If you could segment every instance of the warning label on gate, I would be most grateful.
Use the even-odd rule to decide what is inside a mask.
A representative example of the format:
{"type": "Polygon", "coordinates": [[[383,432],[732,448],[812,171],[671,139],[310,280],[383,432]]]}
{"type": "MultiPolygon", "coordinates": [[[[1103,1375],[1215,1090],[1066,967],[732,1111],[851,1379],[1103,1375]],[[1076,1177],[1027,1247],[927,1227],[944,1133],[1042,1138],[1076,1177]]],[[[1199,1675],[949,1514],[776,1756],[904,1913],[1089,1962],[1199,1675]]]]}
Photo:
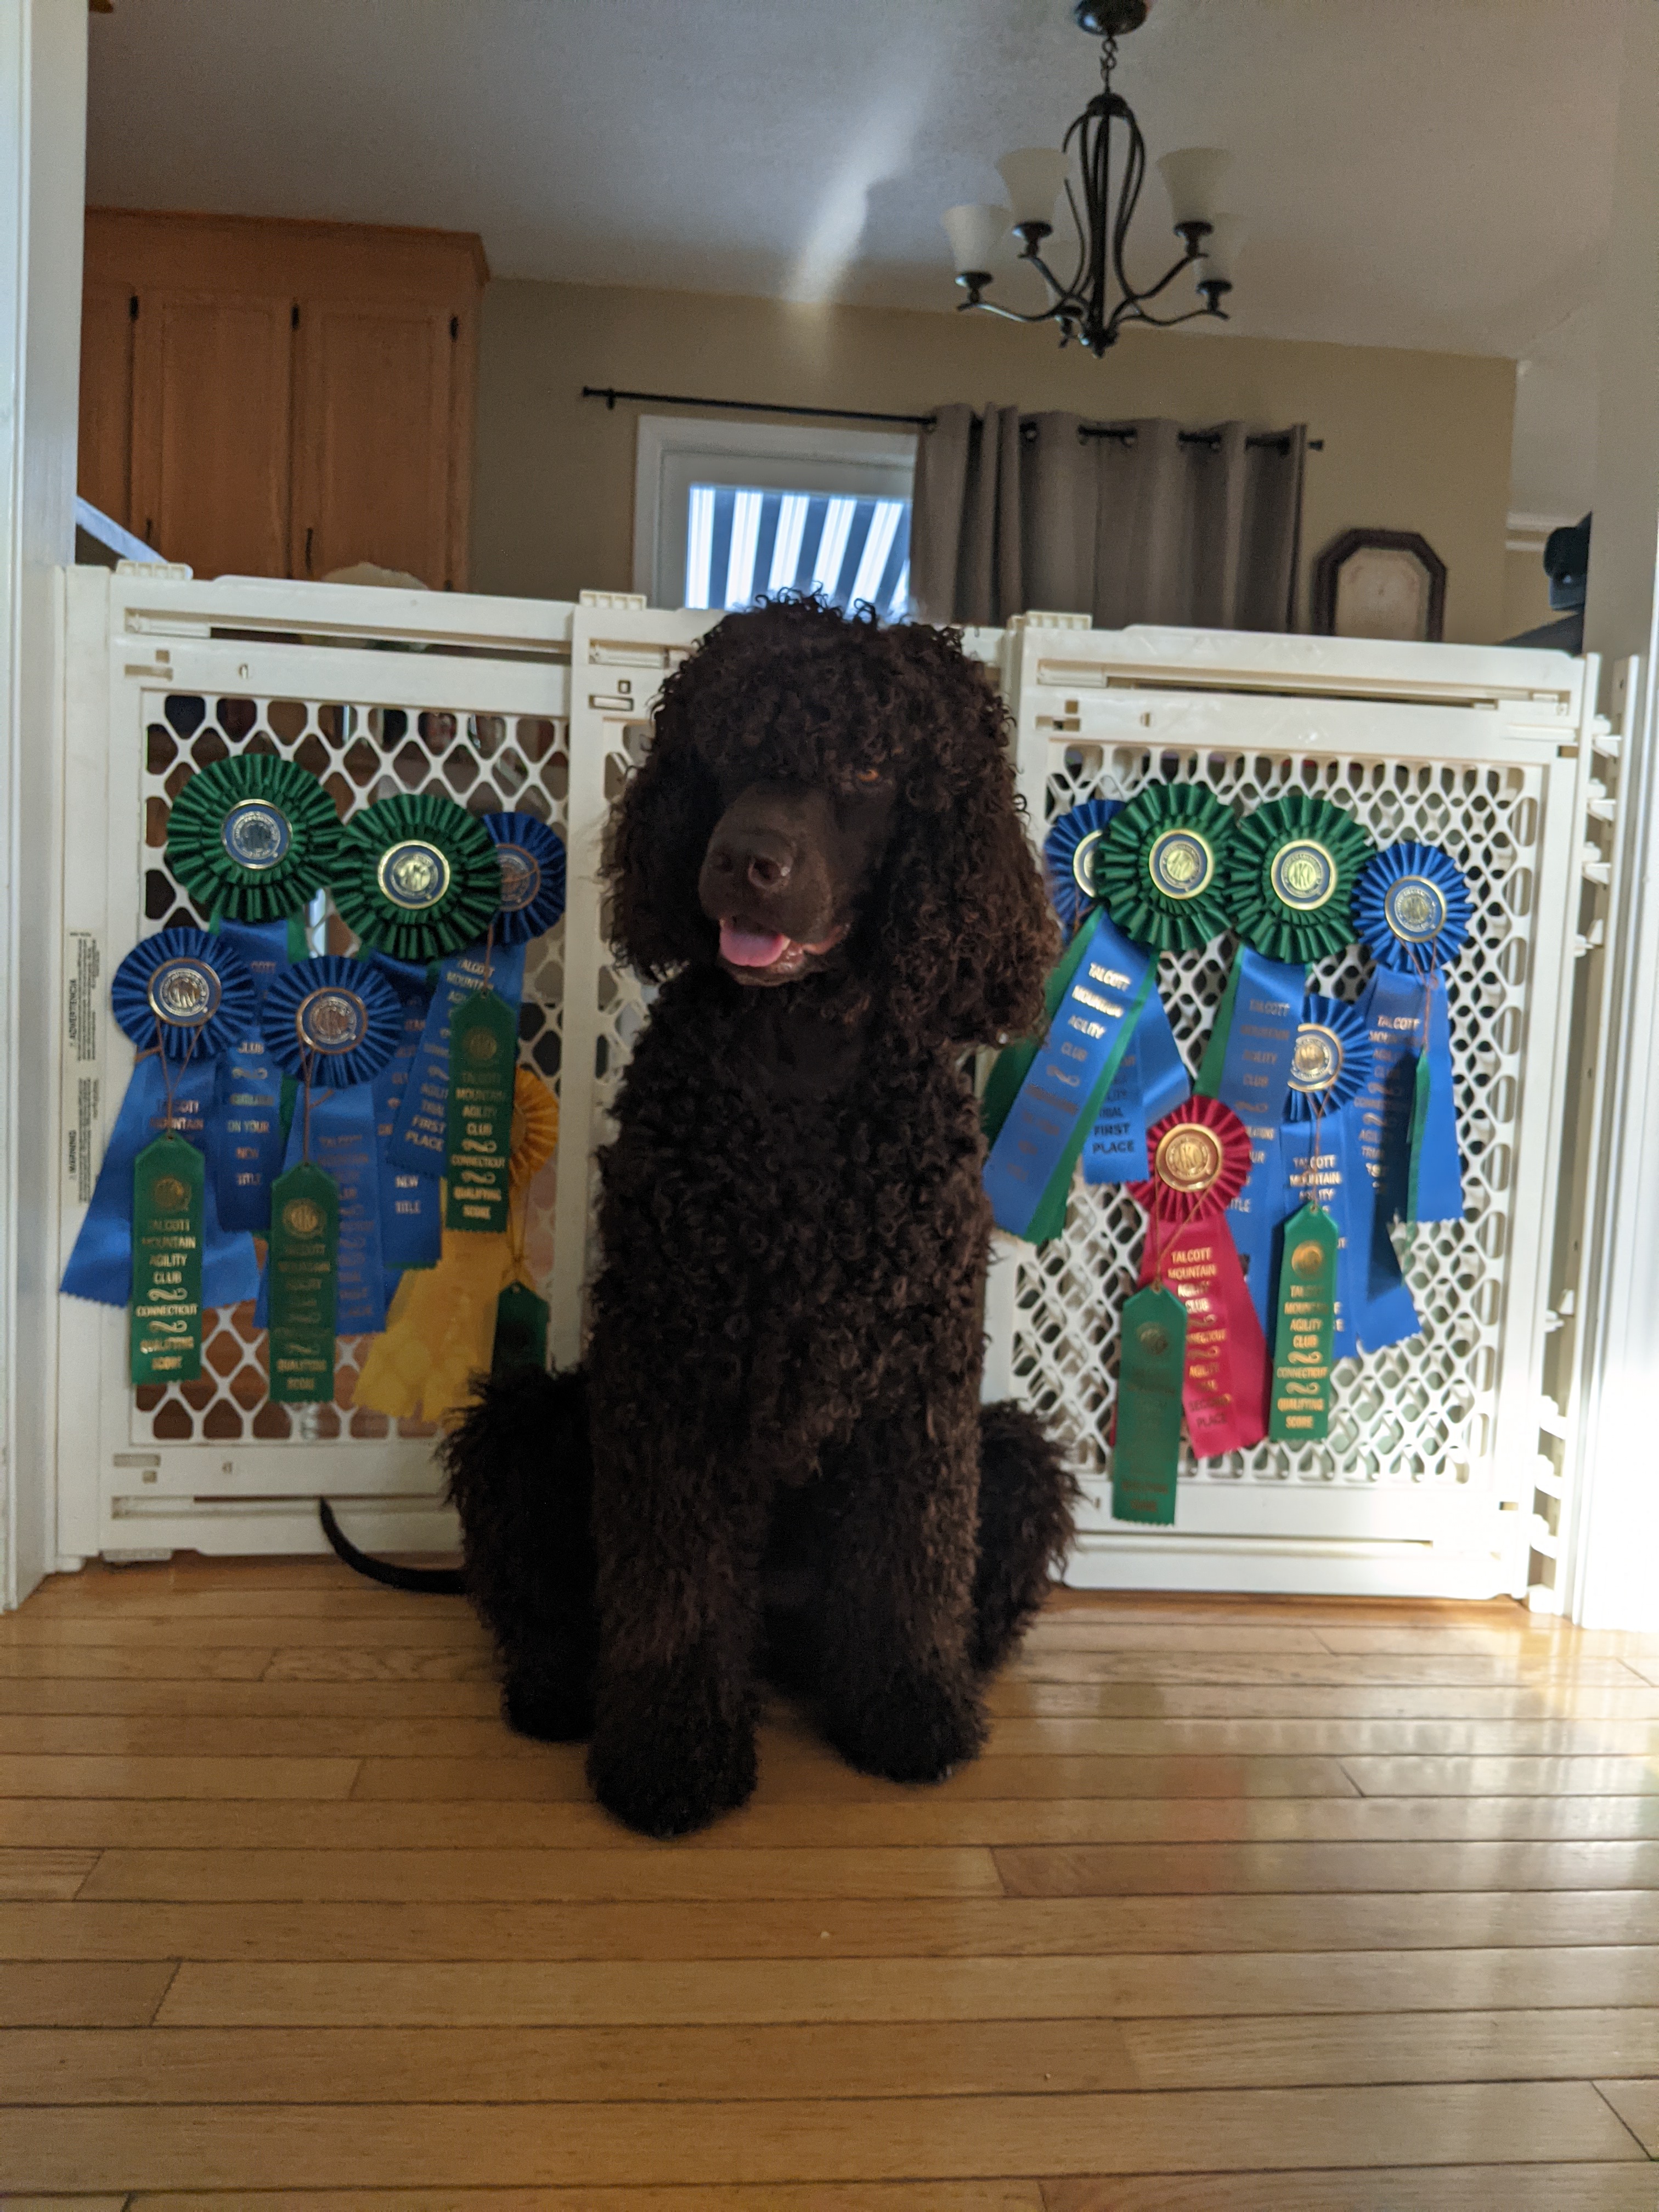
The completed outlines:
{"type": "Polygon", "coordinates": [[[95,933],[71,930],[65,934],[65,1076],[64,1102],[65,1172],[72,1196],[80,1204],[90,1201],[100,1148],[101,1086],[97,1071],[100,1055],[102,952],[95,933]]]}

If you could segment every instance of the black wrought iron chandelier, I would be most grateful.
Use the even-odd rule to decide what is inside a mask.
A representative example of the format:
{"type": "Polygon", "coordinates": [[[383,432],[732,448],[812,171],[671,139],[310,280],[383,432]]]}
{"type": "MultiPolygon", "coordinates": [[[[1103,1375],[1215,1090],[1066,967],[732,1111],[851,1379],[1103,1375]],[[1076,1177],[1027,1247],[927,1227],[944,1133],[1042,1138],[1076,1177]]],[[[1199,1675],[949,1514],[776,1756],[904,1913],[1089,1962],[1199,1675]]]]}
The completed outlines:
{"type": "Polygon", "coordinates": [[[1008,190],[1009,205],[953,207],[942,218],[955,257],[957,283],[968,295],[959,305],[1020,322],[1056,324],[1062,346],[1076,337],[1098,357],[1114,343],[1126,322],[1169,327],[1200,317],[1228,319],[1221,303],[1231,289],[1242,228],[1235,217],[1215,212],[1213,201],[1231,156],[1218,149],[1188,149],[1165,155],[1157,164],[1169,194],[1182,254],[1155,284],[1138,290],[1125,272],[1123,250],[1144,185],[1147,158],[1144,137],[1129,103],[1112,86],[1118,39],[1144,23],[1152,0],[1074,0],[1073,13],[1080,28],[1102,40],[1102,90],[1072,123],[1060,149],[1035,147],[1008,154],[996,165],[1008,190]],[[1010,232],[1021,240],[1019,257],[1037,270],[1051,295],[1048,307],[1030,313],[1006,307],[983,296],[994,280],[993,261],[1010,232]],[[1069,280],[1057,276],[1042,254],[1062,189],[1077,237],[1078,263],[1069,280]],[[1194,270],[1200,305],[1176,314],[1158,314],[1150,308],[1187,270],[1194,270]],[[1079,173],[1077,189],[1069,171],[1074,149],[1079,173]],[[1115,137],[1122,149],[1114,160],[1115,137]]]}

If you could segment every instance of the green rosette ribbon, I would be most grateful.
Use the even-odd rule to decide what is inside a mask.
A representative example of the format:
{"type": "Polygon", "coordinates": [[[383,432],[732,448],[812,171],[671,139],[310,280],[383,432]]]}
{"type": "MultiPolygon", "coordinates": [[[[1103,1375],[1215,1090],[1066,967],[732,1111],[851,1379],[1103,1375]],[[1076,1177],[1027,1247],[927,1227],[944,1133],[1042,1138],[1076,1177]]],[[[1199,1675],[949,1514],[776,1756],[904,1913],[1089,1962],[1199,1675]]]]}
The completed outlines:
{"type": "Polygon", "coordinates": [[[1354,940],[1352,896],[1357,876],[1373,848],[1371,839],[1351,815],[1323,798],[1297,791],[1261,805],[1236,825],[1227,864],[1226,885],[1234,927],[1247,945],[1273,961],[1304,966],[1340,951],[1354,940]]]}
{"type": "Polygon", "coordinates": [[[1196,783],[1161,783],[1148,786],[1119,811],[1104,832],[1095,861],[1095,879],[1111,919],[1133,942],[1159,951],[1186,951],[1206,945],[1229,927],[1230,915],[1224,890],[1224,872],[1236,825],[1232,813],[1209,789],[1196,783]]]}
{"type": "Polygon", "coordinates": [[[447,797],[427,793],[397,795],[367,807],[342,830],[331,883],[336,908],[362,945],[414,963],[441,958],[483,939],[501,900],[501,870],[496,848],[482,823],[447,797]]]}
{"type": "Polygon", "coordinates": [[[256,924],[281,920],[297,913],[330,879],[341,830],[333,801],[318,779],[291,761],[261,754],[245,754],[220,761],[192,775],[170,810],[166,850],[169,866],[202,913],[256,924]]]}

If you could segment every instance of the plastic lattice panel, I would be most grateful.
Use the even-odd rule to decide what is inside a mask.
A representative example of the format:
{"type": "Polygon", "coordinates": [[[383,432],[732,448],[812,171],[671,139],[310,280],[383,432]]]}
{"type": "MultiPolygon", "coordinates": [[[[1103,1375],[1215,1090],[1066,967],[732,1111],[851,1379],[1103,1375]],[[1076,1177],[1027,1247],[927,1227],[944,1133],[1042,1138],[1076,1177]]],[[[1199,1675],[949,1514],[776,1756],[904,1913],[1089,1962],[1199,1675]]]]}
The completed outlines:
{"type": "MultiPolygon", "coordinates": [[[[435,791],[477,812],[518,809],[533,813],[564,834],[568,770],[568,730],[565,720],[484,712],[468,714],[368,703],[176,693],[147,695],[144,768],[145,912],[147,927],[205,925],[165,863],[169,807],[192,772],[233,754],[264,752],[291,759],[323,780],[343,819],[372,802],[404,792],[435,791]]],[[[364,1440],[431,1436],[431,1426],[352,1408],[350,1401],[366,1339],[340,1339],[334,1405],[289,1409],[267,1401],[264,1332],[254,1329],[252,1303],[208,1312],[200,1381],[135,1390],[134,1442],[364,1440]]],[[[558,1088],[563,994],[563,921],[529,948],[520,1029],[520,1060],[558,1088]]],[[[544,1283],[551,1264],[555,1163],[549,1162],[531,1188],[526,1254],[544,1283]]],[[[346,950],[351,941],[330,912],[328,949],[346,950]]]]}
{"type": "MultiPolygon", "coordinates": [[[[1051,752],[1046,793],[1047,822],[1090,797],[1128,798],[1154,775],[1204,782],[1241,814],[1295,787],[1319,793],[1353,813],[1380,848],[1406,837],[1443,846],[1467,874],[1476,913],[1471,939],[1448,978],[1467,1218],[1395,1233],[1422,1326],[1418,1338],[1336,1366],[1329,1439],[1322,1444],[1272,1445],[1197,1463],[1183,1446],[1182,1479],[1208,1484],[1288,1482],[1449,1485],[1471,1480],[1486,1452],[1493,1407],[1510,1224],[1517,1200],[1511,1182],[1540,820],[1540,772],[1516,766],[1427,765],[1376,760],[1278,760],[1213,752],[1179,758],[1085,742],[1051,752]]],[[[1136,1285],[1146,1218],[1121,1186],[1087,1186],[1075,1181],[1064,1234],[1040,1251],[1020,1248],[1013,1346],[1014,1372],[1024,1399],[1054,1423],[1085,1480],[1108,1474],[1121,1306],[1136,1285]]],[[[1189,1071],[1196,1071],[1236,945],[1227,935],[1192,955],[1162,957],[1158,981],[1189,1071]]],[[[1311,989],[1352,1001],[1370,979],[1370,957],[1353,947],[1310,971],[1311,989]]]]}

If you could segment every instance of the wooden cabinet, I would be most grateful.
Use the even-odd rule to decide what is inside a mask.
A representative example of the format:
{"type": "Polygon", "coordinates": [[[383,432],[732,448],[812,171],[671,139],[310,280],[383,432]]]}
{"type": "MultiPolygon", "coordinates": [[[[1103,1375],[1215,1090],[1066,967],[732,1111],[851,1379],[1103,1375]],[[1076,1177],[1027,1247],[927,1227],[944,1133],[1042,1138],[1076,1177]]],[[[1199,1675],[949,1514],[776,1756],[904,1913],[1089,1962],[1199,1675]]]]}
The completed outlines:
{"type": "Polygon", "coordinates": [[[88,214],[82,342],[79,487],[83,495],[165,555],[205,576],[229,574],[316,576],[363,561],[415,574],[434,589],[466,587],[478,312],[487,270],[477,239],[462,234],[95,210],[88,214]]]}

